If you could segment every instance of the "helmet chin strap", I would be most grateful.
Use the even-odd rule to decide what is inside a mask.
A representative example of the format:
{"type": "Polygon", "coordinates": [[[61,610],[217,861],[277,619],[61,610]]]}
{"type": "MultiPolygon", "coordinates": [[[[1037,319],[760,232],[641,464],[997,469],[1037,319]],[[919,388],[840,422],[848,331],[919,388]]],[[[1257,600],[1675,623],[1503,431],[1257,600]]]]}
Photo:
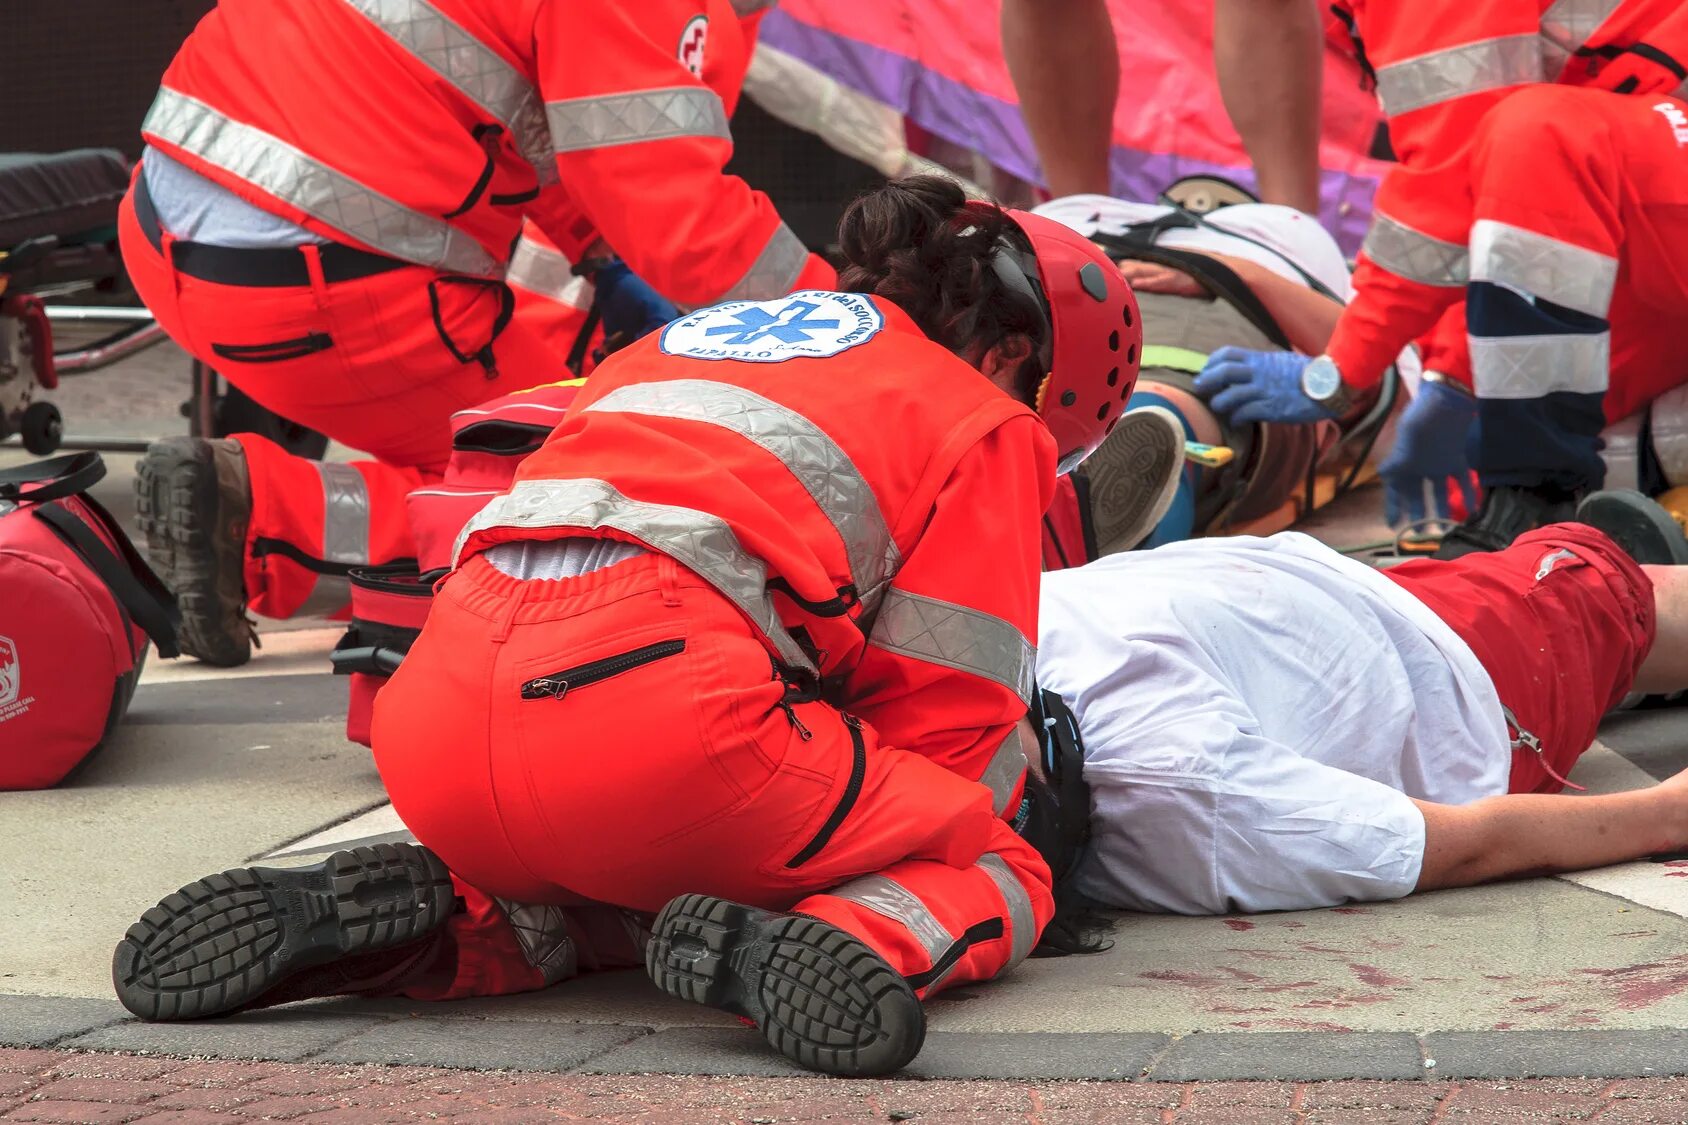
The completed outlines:
{"type": "Polygon", "coordinates": [[[1054,338],[1051,311],[1038,276],[1036,255],[999,242],[990,260],[991,269],[1007,290],[1028,298],[1038,313],[1042,330],[1042,338],[1038,354],[1039,368],[1046,374],[1052,369],[1052,357],[1054,338]]]}

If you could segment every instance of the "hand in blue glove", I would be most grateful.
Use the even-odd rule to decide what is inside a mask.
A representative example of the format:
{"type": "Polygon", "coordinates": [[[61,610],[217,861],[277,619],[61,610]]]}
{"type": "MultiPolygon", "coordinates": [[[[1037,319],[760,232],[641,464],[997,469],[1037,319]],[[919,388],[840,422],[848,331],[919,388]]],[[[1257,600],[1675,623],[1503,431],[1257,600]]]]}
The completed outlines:
{"type": "Polygon", "coordinates": [[[615,258],[592,273],[596,304],[601,316],[608,351],[614,351],[663,326],[680,315],[678,308],[631,271],[625,262],[615,258]]]}
{"type": "Polygon", "coordinates": [[[1234,424],[1258,422],[1299,423],[1333,420],[1334,415],[1307,397],[1301,388],[1302,371],[1310,361],[1310,357],[1291,352],[1263,352],[1227,345],[1212,353],[1193,384],[1196,393],[1207,399],[1211,408],[1234,424]]]}
{"type": "Polygon", "coordinates": [[[1393,448],[1378,467],[1385,486],[1386,519],[1392,527],[1427,519],[1449,519],[1449,478],[1455,478],[1464,497],[1468,513],[1478,510],[1478,494],[1465,452],[1467,436],[1478,412],[1475,398],[1444,382],[1424,381],[1399,419],[1393,448]]]}

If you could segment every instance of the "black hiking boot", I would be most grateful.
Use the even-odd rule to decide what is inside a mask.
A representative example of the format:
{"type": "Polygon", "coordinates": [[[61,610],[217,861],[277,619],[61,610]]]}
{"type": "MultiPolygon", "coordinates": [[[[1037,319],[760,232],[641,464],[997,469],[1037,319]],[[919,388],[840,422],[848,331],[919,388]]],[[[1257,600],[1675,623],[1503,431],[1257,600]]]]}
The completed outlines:
{"type": "Polygon", "coordinates": [[[1487,488],[1479,511],[1448,532],[1433,557],[1446,560],[1459,558],[1471,553],[1503,550],[1525,533],[1552,524],[1575,519],[1576,497],[1568,493],[1509,486],[1487,488]]]}

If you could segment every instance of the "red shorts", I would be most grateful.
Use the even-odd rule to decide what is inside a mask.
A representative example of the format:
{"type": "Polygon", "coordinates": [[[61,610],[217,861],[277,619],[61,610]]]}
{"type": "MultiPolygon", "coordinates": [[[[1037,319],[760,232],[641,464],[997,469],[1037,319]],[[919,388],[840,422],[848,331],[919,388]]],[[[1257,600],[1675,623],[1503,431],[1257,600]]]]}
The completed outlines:
{"type": "Polygon", "coordinates": [[[1510,788],[1511,792],[1558,792],[1563,778],[1595,738],[1602,717],[1626,695],[1654,640],[1655,612],[1652,583],[1634,561],[1601,532],[1582,524],[1559,524],[1528,533],[1503,552],[1475,554],[1453,561],[1422,560],[1406,563],[1384,572],[1436,612],[1474,651],[1521,730],[1540,740],[1540,751],[1515,743],[1510,788]]]}

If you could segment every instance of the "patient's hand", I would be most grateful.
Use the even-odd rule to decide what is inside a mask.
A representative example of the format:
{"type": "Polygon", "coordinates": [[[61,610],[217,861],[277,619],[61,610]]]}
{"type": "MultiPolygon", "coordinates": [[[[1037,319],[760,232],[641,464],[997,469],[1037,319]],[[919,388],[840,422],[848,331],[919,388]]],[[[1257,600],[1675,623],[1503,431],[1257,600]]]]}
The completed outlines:
{"type": "Polygon", "coordinates": [[[1118,263],[1121,274],[1135,291],[1177,296],[1211,299],[1212,295],[1197,281],[1189,275],[1168,266],[1139,260],[1125,260],[1118,263]]]}

